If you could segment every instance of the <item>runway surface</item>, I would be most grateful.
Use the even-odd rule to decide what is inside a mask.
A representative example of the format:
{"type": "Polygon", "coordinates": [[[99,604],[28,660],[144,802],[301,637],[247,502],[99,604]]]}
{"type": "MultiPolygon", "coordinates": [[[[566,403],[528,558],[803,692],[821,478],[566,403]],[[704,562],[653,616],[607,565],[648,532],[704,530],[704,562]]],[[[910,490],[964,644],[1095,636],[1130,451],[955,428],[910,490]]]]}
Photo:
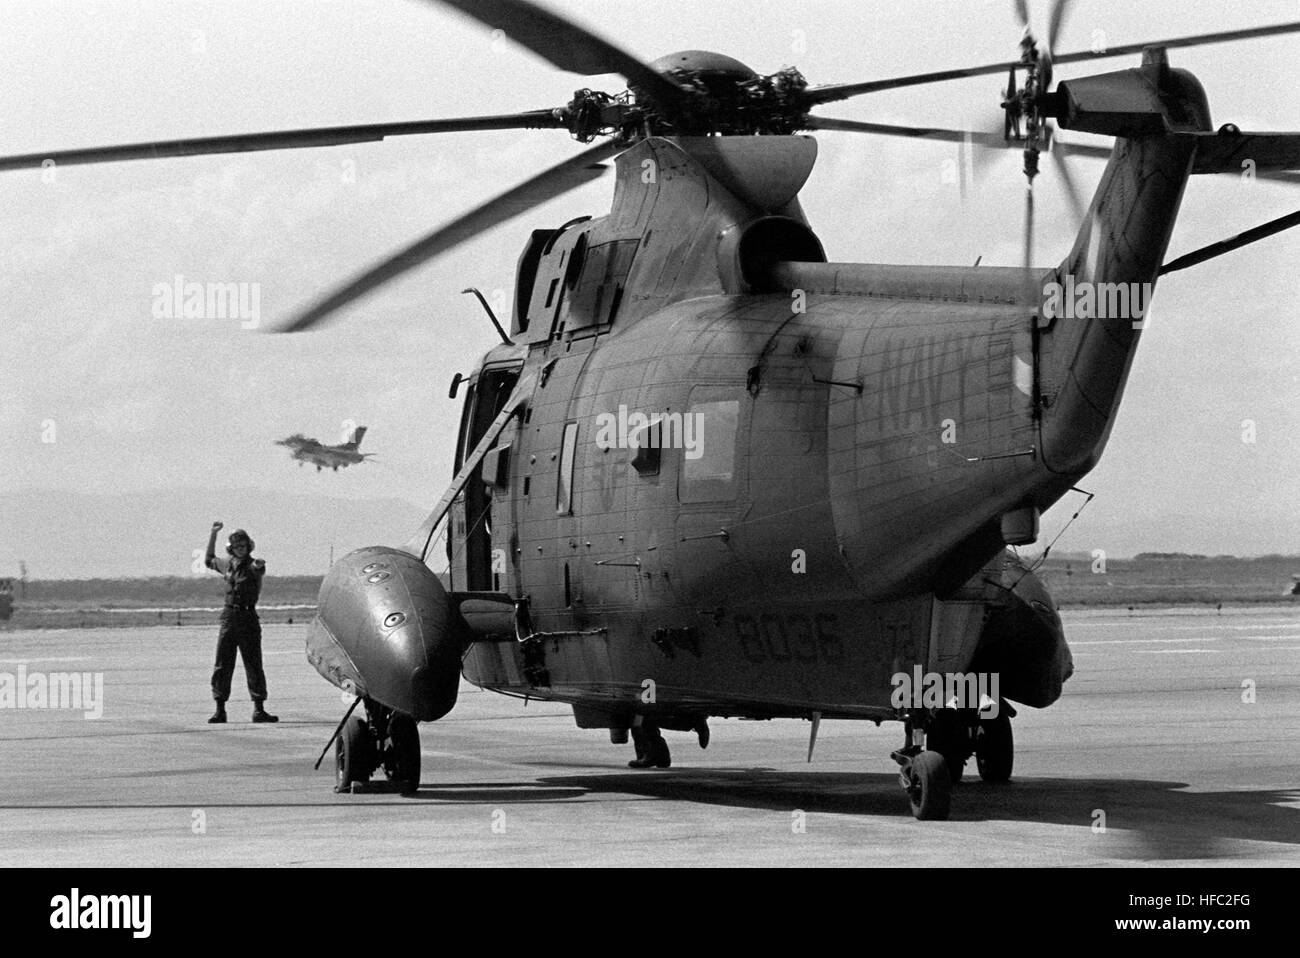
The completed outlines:
{"type": "Polygon", "coordinates": [[[1019,709],[1014,782],[985,786],[970,763],[947,822],[915,822],[888,754],[901,743],[901,726],[823,722],[813,765],[806,764],[808,723],[713,721],[713,744],[700,752],[692,735],[667,733],[675,764],[667,771],[629,771],[630,746],[610,746],[605,732],[577,730],[568,707],[517,701],[464,686],[456,709],[441,722],[421,726],[424,776],[418,796],[333,794],[332,752],[318,772],[311,767],[343,711],[340,695],[305,663],[303,626],[267,626],[264,645],[275,725],[251,725],[239,668],[227,726],[206,726],[214,627],[0,632],[0,672],[103,672],[103,716],[53,709],[0,709],[0,862],[12,865],[128,866],[133,865],[931,865],[1300,864],[1300,605],[1265,609],[1067,612],[1064,617],[1077,668],[1062,700],[1048,710],[1019,709]]]}

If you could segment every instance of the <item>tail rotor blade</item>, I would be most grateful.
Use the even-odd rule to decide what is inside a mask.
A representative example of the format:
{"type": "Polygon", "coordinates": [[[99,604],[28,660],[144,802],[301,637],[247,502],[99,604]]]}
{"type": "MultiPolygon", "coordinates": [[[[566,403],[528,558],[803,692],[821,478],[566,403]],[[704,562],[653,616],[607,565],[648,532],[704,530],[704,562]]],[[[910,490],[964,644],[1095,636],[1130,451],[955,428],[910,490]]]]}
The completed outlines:
{"type": "Polygon", "coordinates": [[[958,141],[958,174],[959,192],[962,203],[966,203],[968,188],[968,164],[973,168],[971,153],[971,140],[969,135],[958,141]]]}
{"type": "Polygon", "coordinates": [[[1054,148],[1051,154],[1058,174],[1075,218],[1075,224],[1081,223],[1086,215],[1086,207],[1081,194],[1070,170],[1068,159],[1064,153],[1057,153],[1054,148]]]}
{"type": "Polygon", "coordinates": [[[1049,22],[1047,38],[1047,48],[1049,55],[1054,54],[1060,28],[1068,12],[1070,0],[1057,0],[1052,10],[1049,22]]]}
{"type": "Polygon", "coordinates": [[[1035,281],[1031,271],[1032,265],[1034,226],[1034,194],[1032,180],[1027,181],[1025,196],[1025,219],[1022,267],[1024,272],[1025,294],[1026,303],[1031,306],[1036,314],[1038,310],[1038,306],[1035,291],[1035,281]]]}

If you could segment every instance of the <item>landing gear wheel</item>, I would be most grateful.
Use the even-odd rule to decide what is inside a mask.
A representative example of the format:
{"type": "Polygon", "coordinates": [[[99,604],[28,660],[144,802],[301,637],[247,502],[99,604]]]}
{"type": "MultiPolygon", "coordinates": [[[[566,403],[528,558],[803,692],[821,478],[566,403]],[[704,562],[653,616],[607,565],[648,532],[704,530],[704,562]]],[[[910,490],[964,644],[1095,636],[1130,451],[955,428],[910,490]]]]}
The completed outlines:
{"type": "Polygon", "coordinates": [[[926,749],[942,755],[947,762],[950,780],[954,785],[960,782],[963,776],[964,766],[969,754],[967,727],[962,713],[949,707],[936,710],[927,729],[926,738],[926,749]]]}
{"type": "Polygon", "coordinates": [[[919,820],[947,820],[950,812],[951,794],[951,782],[946,759],[937,751],[923,751],[912,757],[907,773],[909,783],[907,789],[914,817],[919,820]]]}
{"type": "Polygon", "coordinates": [[[390,782],[400,786],[404,794],[416,793],[420,784],[421,756],[418,727],[414,719],[406,713],[395,712],[389,717],[388,730],[388,740],[385,750],[384,770],[390,782]]]}
{"type": "Polygon", "coordinates": [[[1011,720],[1003,703],[996,718],[980,720],[975,752],[979,774],[984,781],[992,783],[1005,783],[1011,779],[1014,757],[1014,746],[1011,720]]]}
{"type": "Polygon", "coordinates": [[[370,732],[365,721],[359,717],[353,717],[346,724],[336,740],[336,792],[348,792],[354,782],[364,784],[369,781],[373,767],[373,748],[370,732]]]}

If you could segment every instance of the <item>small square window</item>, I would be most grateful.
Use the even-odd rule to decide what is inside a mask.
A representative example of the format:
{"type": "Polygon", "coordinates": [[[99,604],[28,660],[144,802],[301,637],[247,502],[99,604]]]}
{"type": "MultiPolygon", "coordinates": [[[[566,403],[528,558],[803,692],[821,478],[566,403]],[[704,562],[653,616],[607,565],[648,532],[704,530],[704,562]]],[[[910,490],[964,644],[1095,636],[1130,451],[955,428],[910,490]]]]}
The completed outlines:
{"type": "Polygon", "coordinates": [[[636,451],[631,461],[633,467],[641,476],[657,475],[660,470],[662,448],[662,421],[657,419],[647,425],[640,428],[632,435],[632,442],[636,447],[636,451]]]}

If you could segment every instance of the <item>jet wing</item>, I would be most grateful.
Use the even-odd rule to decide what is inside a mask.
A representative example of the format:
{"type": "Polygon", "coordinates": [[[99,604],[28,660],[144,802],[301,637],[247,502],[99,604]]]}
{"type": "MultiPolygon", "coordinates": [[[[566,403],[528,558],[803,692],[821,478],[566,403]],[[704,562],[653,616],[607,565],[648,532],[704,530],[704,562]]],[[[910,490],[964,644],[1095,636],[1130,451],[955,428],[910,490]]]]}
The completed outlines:
{"type": "Polygon", "coordinates": [[[405,551],[418,557],[421,561],[425,560],[436,528],[445,516],[452,503],[510,420],[531,397],[536,379],[536,375],[530,374],[520,380],[505,405],[489,427],[433,510],[408,542],[401,547],[405,551]]]}

